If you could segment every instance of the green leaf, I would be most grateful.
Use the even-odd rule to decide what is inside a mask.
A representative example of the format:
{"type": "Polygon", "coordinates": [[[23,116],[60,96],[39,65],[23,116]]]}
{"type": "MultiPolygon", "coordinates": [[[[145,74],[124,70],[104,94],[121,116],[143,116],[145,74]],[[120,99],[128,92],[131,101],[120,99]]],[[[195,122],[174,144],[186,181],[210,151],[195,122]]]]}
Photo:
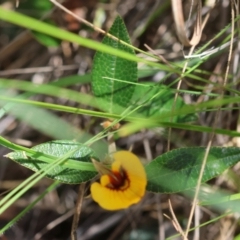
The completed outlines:
{"type": "MultiPolygon", "coordinates": [[[[43,33],[35,31],[31,31],[35,39],[41,44],[47,47],[56,47],[60,45],[61,41],[58,39],[43,33]]],[[[52,21],[47,19],[47,20],[43,21],[45,22],[52,25],[54,25],[56,24],[52,21]]]]}
{"type": "MultiPolygon", "coordinates": [[[[136,85],[135,92],[132,99],[133,104],[138,106],[142,104],[144,105],[136,113],[143,115],[141,116],[146,118],[162,116],[166,113],[171,113],[173,108],[174,100],[174,92],[169,88],[163,85],[159,86],[147,84],[148,85],[136,85]]],[[[196,114],[182,114],[177,116],[171,117],[161,118],[161,121],[166,122],[187,122],[194,121],[198,118],[196,114]]],[[[176,101],[174,110],[178,110],[187,105],[184,103],[183,99],[179,96],[176,101]]]]}
{"type": "MultiPolygon", "coordinates": [[[[91,162],[91,157],[97,158],[92,155],[94,155],[93,151],[88,147],[80,143],[74,141],[66,140],[56,140],[38,145],[32,148],[34,150],[40,153],[42,153],[57,157],[62,157],[66,154],[71,151],[76,150],[68,159],[84,162],[91,162]]],[[[73,184],[77,184],[88,181],[97,175],[97,172],[89,171],[84,171],[73,169],[68,168],[63,165],[59,166],[58,164],[49,174],[48,172],[46,176],[54,180],[57,180],[64,183],[73,184]]],[[[39,160],[37,154],[35,158],[27,157],[24,151],[16,151],[8,154],[7,153],[7,157],[18,163],[23,166],[28,168],[36,172],[47,166],[49,163],[39,160]]]]}
{"type": "MultiPolygon", "coordinates": [[[[95,96],[101,99],[105,99],[108,103],[103,107],[111,113],[116,112],[114,104],[121,105],[119,106],[127,107],[132,97],[136,85],[128,84],[137,82],[137,66],[136,62],[133,62],[113,55],[101,52],[96,52],[93,63],[92,78],[92,86],[93,92],[95,96]]],[[[115,20],[109,32],[111,34],[123,41],[130,44],[130,39],[126,28],[122,19],[118,16],[115,20]]],[[[105,36],[102,42],[103,43],[116,49],[124,51],[133,55],[135,55],[134,51],[129,47],[107,36],[105,36]]]]}
{"type": "Polygon", "coordinates": [[[49,0],[45,0],[37,1],[28,0],[26,1],[21,1],[18,8],[17,9],[18,12],[22,12],[22,13],[26,14],[35,18],[39,18],[43,17],[46,13],[52,9],[53,5],[49,0]]]}
{"type": "Polygon", "coordinates": [[[39,33],[41,32],[32,31],[32,33],[37,41],[43,45],[47,47],[56,47],[60,45],[60,41],[57,39],[45,34],[39,33]]]}
{"type": "MultiPolygon", "coordinates": [[[[183,191],[192,188],[194,188],[197,184],[198,179],[203,159],[206,149],[205,147],[195,147],[191,148],[182,148],[170,151],[158,157],[144,167],[147,173],[148,183],[147,189],[152,192],[169,193],[183,191]]],[[[207,161],[202,180],[202,184],[203,183],[219,175],[224,171],[235,164],[240,161],[240,148],[230,147],[228,148],[214,147],[210,149],[207,161]]]]}

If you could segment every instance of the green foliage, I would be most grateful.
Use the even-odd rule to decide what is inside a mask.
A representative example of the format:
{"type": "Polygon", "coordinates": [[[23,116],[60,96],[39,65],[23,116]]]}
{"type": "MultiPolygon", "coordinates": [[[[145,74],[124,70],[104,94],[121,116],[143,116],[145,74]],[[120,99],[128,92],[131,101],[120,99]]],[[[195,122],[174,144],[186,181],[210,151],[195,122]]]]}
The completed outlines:
{"type": "MultiPolygon", "coordinates": [[[[109,113],[115,112],[118,105],[122,106],[124,111],[128,106],[137,107],[135,113],[145,119],[155,119],[162,117],[161,121],[175,123],[194,121],[197,116],[193,113],[186,113],[171,117],[171,113],[187,106],[179,96],[173,110],[174,98],[174,92],[169,88],[163,85],[155,85],[137,84],[137,64],[126,57],[130,55],[114,55],[110,54],[109,50],[105,51],[105,48],[101,48],[96,54],[94,58],[92,77],[93,94],[100,100],[104,100],[104,104],[103,108],[109,113]],[[167,117],[163,117],[166,113],[167,117]]],[[[197,179],[201,165],[202,155],[206,149],[203,148],[183,148],[166,153],[154,160],[146,166],[149,181],[148,190],[156,192],[163,192],[182,191],[196,186],[197,179]],[[172,181],[163,181],[167,177],[172,176],[172,181]],[[186,182],[186,177],[190,178],[191,180],[186,182]],[[168,169],[170,163],[173,168],[168,169]],[[182,181],[177,180],[182,176],[182,181]]],[[[42,144],[32,148],[37,152],[57,157],[63,157],[74,149],[76,155],[66,157],[81,162],[90,162],[93,155],[92,149],[79,143],[67,140],[62,140],[42,144]]],[[[117,17],[110,30],[109,33],[118,38],[119,40],[115,40],[108,36],[104,37],[102,44],[113,49],[121,51],[135,56],[134,50],[128,45],[121,43],[119,39],[130,45],[130,40],[125,26],[121,18],[117,17]]],[[[89,180],[95,176],[95,172],[76,169],[61,164],[45,175],[59,181],[67,183],[79,183],[89,180]]],[[[210,159],[207,164],[207,169],[202,181],[203,183],[216,176],[233,164],[237,162],[236,158],[226,163],[229,156],[229,151],[225,151],[224,159],[219,157],[218,152],[224,150],[220,148],[212,148],[209,157],[210,159]],[[214,165],[214,171],[209,171],[214,165]],[[214,157],[213,161],[210,156],[214,157]]],[[[52,164],[53,160],[48,162],[38,159],[39,156],[28,156],[22,151],[18,151],[8,154],[8,157],[24,166],[36,171],[43,169],[48,163],[52,164]]],[[[79,96],[75,96],[74,92],[67,92],[68,90],[43,85],[36,87],[37,91],[44,90],[41,93],[60,95],[76,101],[79,96]]],[[[33,92],[34,88],[28,84],[22,82],[18,83],[11,81],[12,84],[20,89],[28,89],[33,92]]],[[[2,79],[2,87],[9,86],[2,79]]],[[[74,78],[74,84],[79,80],[74,78]]],[[[86,102],[92,102],[90,97],[86,102]]],[[[82,100],[89,96],[82,96],[82,100]]],[[[88,113],[94,115],[94,111],[88,113]]],[[[72,112],[77,111],[73,108],[72,112]]],[[[66,107],[64,111],[68,111],[66,107]]],[[[49,109],[52,106],[48,105],[49,109]]]]}
{"type": "MultiPolygon", "coordinates": [[[[92,86],[94,95],[99,98],[106,100],[107,105],[100,106],[105,109],[111,113],[116,113],[116,104],[121,105],[119,106],[127,107],[130,101],[134,91],[135,85],[130,84],[137,82],[137,65],[135,62],[131,61],[106,53],[100,52],[96,52],[93,63],[92,76],[92,86]]],[[[118,16],[115,20],[109,32],[110,34],[127,43],[130,44],[130,39],[128,35],[127,30],[122,19],[118,16]]],[[[105,36],[102,43],[112,47],[129,53],[134,55],[133,49],[123,44],[119,40],[115,40],[108,36],[105,36]]]]}
{"type": "MultiPolygon", "coordinates": [[[[166,86],[162,85],[151,84],[151,85],[148,84],[144,85],[137,85],[133,96],[132,101],[136,106],[143,105],[140,109],[137,110],[137,113],[146,118],[155,117],[161,117],[166,113],[170,113],[175,110],[180,109],[186,105],[179,95],[177,99],[175,105],[174,104],[174,92],[170,91],[172,90],[166,86]],[[173,110],[174,105],[175,107],[173,110]]],[[[188,122],[197,120],[197,116],[191,113],[189,114],[180,114],[176,116],[172,117],[161,118],[161,121],[166,122],[188,122]]]]}
{"type": "MultiPolygon", "coordinates": [[[[0,88],[18,89],[31,92],[30,97],[34,94],[42,94],[69,99],[104,111],[93,111],[27,100],[23,101],[19,98],[13,97],[4,99],[5,95],[1,94],[1,105],[5,107],[0,112],[2,117],[6,111],[42,132],[54,138],[61,139],[77,139],[81,135],[84,141],[88,141],[91,136],[86,136],[61,120],[49,117],[48,113],[39,110],[36,106],[53,110],[104,118],[122,119],[130,122],[134,125],[141,124],[138,129],[156,127],[172,127],[194,131],[213,132],[212,128],[203,126],[181,123],[194,121],[197,117],[195,112],[206,110],[214,111],[224,104],[239,102],[237,96],[207,101],[195,106],[188,106],[180,96],[174,104],[174,90],[162,85],[137,84],[137,62],[141,62],[151,66],[146,73],[140,72],[142,77],[154,74],[158,71],[167,71],[171,74],[178,71],[186,61],[182,63],[180,67],[172,68],[165,65],[149,61],[143,58],[136,57],[134,48],[119,41],[122,40],[130,45],[130,40],[125,26],[121,18],[117,17],[109,32],[120,40],[115,40],[106,35],[101,43],[86,39],[51,25],[15,12],[8,11],[0,7],[0,19],[19,25],[38,32],[34,33],[38,40],[47,46],[55,46],[57,43],[52,37],[73,42],[97,51],[93,61],[92,86],[94,97],[63,88],[69,85],[81,82],[79,75],[67,78],[64,83],[54,82],[53,86],[45,84],[39,85],[16,80],[0,79],[0,88]],[[124,112],[129,106],[134,113],[128,117],[124,112]],[[5,108],[6,101],[12,102],[11,107],[5,108]],[[27,108],[25,104],[32,104],[31,108],[27,108]],[[51,36],[48,40],[47,35],[41,35],[46,34],[51,36]],[[55,121],[57,127],[53,128],[55,121]],[[22,104],[13,105],[17,102],[22,104]]],[[[94,156],[93,147],[87,143],[83,144],[68,140],[57,140],[36,146],[26,151],[9,144],[3,145],[15,151],[6,155],[21,165],[41,174],[36,181],[45,176],[58,181],[70,184],[85,182],[96,176],[96,172],[92,165],[91,160],[94,156]]],[[[181,148],[162,154],[145,166],[148,182],[147,190],[158,193],[168,193],[184,191],[188,189],[196,187],[206,148],[201,147],[181,148]]],[[[240,160],[240,148],[217,148],[213,147],[210,151],[201,184],[217,176],[240,160]]],[[[191,78],[203,82],[208,81],[192,73],[205,59],[190,60],[186,75],[191,78]]],[[[39,9],[41,14],[49,9],[46,1],[29,1],[39,9]]],[[[230,136],[239,136],[239,132],[222,129],[214,129],[216,133],[228,134],[230,136]]],[[[28,187],[13,199],[10,195],[8,199],[15,200],[30,188],[32,184],[28,183],[28,187]]],[[[104,130],[100,135],[93,139],[91,143],[105,136],[104,130]]],[[[90,77],[86,74],[82,82],[90,82],[90,77]]],[[[106,143],[99,147],[106,155],[106,143]]],[[[5,205],[5,208],[0,208],[0,213],[6,209],[9,205],[5,205]]],[[[201,90],[196,94],[202,94],[201,90]]]]}
{"type": "MultiPolygon", "coordinates": [[[[47,15],[51,10],[53,6],[51,2],[48,0],[35,1],[29,0],[25,0],[27,1],[21,1],[19,6],[16,11],[24,13],[27,15],[37,19],[44,19],[45,22],[49,23],[54,24],[53,22],[49,20],[45,20],[47,16],[47,15]]],[[[39,32],[33,31],[32,32],[32,33],[36,40],[42,44],[48,47],[59,46],[61,42],[57,39],[48,35],[39,32]]]]}
{"type": "Polygon", "coordinates": [[[39,18],[41,18],[52,9],[52,5],[53,6],[51,2],[47,0],[36,1],[28,0],[24,0],[26,1],[21,1],[18,8],[17,9],[18,11],[30,16],[31,16],[38,19],[39,18]]]}
{"type": "Polygon", "coordinates": [[[43,45],[45,45],[47,47],[55,47],[59,46],[61,42],[58,39],[45,34],[40,33],[35,31],[32,31],[33,34],[36,40],[43,45]]]}
{"type": "MultiPolygon", "coordinates": [[[[158,157],[145,166],[148,178],[148,184],[147,188],[149,191],[156,192],[166,193],[179,192],[184,191],[191,188],[194,188],[197,184],[206,148],[202,147],[195,147],[191,148],[182,148],[170,151],[158,157]]],[[[219,175],[227,169],[240,161],[240,148],[228,147],[229,148],[212,147],[209,153],[206,166],[203,174],[202,183],[207,181],[219,175]]]]}
{"type": "MultiPolygon", "coordinates": [[[[32,148],[34,150],[37,152],[34,157],[28,157],[24,151],[16,151],[8,154],[7,157],[22,165],[23,166],[28,168],[36,172],[46,167],[49,163],[39,160],[39,156],[41,156],[41,153],[57,157],[61,157],[70,152],[74,152],[67,158],[69,159],[81,162],[91,162],[91,158],[97,159],[92,155],[94,155],[93,151],[88,147],[80,143],[74,141],[60,140],[48,142],[38,145],[32,148]]],[[[66,164],[54,167],[51,171],[46,174],[46,176],[54,180],[57,180],[64,183],[73,184],[79,184],[87,181],[95,177],[97,173],[92,171],[83,171],[75,169],[68,168],[67,162],[66,164]]]]}

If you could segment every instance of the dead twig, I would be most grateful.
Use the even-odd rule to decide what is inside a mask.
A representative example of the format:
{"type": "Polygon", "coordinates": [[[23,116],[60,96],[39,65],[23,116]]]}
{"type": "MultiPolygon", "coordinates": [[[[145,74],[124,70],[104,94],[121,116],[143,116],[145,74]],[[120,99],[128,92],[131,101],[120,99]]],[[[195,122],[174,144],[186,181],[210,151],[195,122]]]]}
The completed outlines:
{"type": "Polygon", "coordinates": [[[176,27],[176,31],[179,39],[184,46],[189,46],[187,47],[195,46],[199,43],[202,35],[202,31],[205,26],[208,19],[210,15],[210,10],[208,13],[205,17],[203,21],[202,20],[202,4],[200,0],[198,0],[197,5],[197,12],[196,21],[194,26],[194,30],[192,38],[189,41],[185,27],[185,23],[183,13],[182,0],[171,0],[173,16],[176,27]]]}
{"type": "Polygon", "coordinates": [[[71,235],[71,239],[73,240],[77,240],[77,229],[80,215],[81,211],[81,209],[83,202],[85,186],[85,183],[82,183],[79,187],[78,198],[76,204],[76,206],[73,220],[72,224],[71,235]]]}

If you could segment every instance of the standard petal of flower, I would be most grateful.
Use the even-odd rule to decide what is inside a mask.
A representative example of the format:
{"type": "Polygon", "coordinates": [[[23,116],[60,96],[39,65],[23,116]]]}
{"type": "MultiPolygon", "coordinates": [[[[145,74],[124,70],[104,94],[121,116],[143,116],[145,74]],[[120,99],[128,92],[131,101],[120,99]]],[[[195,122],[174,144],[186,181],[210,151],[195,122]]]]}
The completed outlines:
{"type": "Polygon", "coordinates": [[[114,162],[112,165],[112,170],[115,171],[119,171],[119,168],[122,167],[127,173],[130,180],[132,179],[134,181],[136,180],[141,182],[144,187],[146,187],[147,182],[145,170],[143,166],[139,160],[137,156],[132,153],[128,151],[117,151],[113,156],[115,161],[114,162]]]}

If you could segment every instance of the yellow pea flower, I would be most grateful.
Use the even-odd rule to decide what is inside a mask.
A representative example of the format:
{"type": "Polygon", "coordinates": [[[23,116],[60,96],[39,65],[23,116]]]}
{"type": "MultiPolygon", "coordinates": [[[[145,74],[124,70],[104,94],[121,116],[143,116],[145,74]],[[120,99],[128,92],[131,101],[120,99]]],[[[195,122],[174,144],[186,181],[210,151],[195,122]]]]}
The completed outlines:
{"type": "Polygon", "coordinates": [[[91,185],[91,192],[93,200],[97,202],[102,208],[109,210],[117,210],[127,208],[133,204],[138,203],[142,198],[144,196],[147,182],[146,175],[144,168],[137,156],[132,153],[128,151],[119,151],[112,155],[114,160],[109,171],[104,171],[108,174],[101,175],[100,183],[96,182],[91,185]]]}

